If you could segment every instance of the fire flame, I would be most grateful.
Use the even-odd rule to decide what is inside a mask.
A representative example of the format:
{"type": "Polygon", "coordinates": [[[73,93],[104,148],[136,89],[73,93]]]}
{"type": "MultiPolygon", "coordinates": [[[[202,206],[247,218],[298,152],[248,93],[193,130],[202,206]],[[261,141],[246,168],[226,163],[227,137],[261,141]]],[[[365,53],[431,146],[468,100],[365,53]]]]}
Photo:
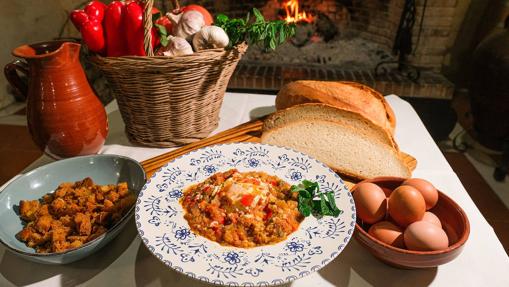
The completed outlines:
{"type": "Polygon", "coordinates": [[[303,21],[310,23],[313,21],[313,17],[310,13],[306,13],[305,11],[300,12],[300,8],[299,1],[297,0],[290,0],[283,2],[283,6],[286,12],[286,16],[284,20],[289,23],[295,23],[303,21]]]}

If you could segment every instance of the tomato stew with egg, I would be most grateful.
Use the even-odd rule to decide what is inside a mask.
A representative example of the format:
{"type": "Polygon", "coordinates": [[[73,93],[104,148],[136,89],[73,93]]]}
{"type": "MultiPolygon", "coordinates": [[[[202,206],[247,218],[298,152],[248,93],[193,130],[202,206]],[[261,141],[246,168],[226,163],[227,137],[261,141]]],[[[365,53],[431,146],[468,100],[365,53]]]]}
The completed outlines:
{"type": "Polygon", "coordinates": [[[297,230],[303,217],[298,210],[298,204],[297,200],[298,194],[290,191],[291,186],[287,183],[275,176],[269,175],[263,172],[240,172],[234,168],[225,172],[216,173],[202,182],[185,188],[181,203],[185,211],[185,218],[194,232],[223,245],[247,248],[279,242],[285,239],[288,235],[297,230]]]}

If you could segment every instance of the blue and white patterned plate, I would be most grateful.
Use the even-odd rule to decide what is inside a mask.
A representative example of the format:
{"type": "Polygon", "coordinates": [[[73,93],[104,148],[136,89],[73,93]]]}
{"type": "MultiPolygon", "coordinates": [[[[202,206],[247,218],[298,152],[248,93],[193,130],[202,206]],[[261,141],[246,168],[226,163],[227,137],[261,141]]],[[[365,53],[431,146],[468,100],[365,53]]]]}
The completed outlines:
{"type": "Polygon", "coordinates": [[[207,147],[189,153],[173,160],[153,175],[142,189],[136,204],[135,218],[138,231],[144,243],[155,256],[170,267],[191,277],[211,283],[232,286],[263,286],[280,284],[298,279],[320,269],[340,254],[352,236],[355,224],[355,206],[351,195],[341,178],[322,163],[304,154],[287,148],[251,143],[235,143],[207,147]],[[326,217],[319,220],[311,216],[305,219],[297,230],[280,243],[247,249],[242,248],[222,246],[215,242],[193,233],[183,215],[183,210],[179,202],[183,189],[188,185],[202,181],[214,173],[234,168],[240,171],[263,171],[269,174],[275,175],[291,184],[296,184],[305,179],[319,182],[321,191],[334,191],[337,206],[344,211],[338,218],[326,217]]]}

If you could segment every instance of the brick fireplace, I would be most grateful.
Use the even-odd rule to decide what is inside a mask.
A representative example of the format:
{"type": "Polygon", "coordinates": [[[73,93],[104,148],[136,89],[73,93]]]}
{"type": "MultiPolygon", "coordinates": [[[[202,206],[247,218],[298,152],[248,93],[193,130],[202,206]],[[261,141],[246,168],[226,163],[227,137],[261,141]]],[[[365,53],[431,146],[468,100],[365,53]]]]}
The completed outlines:
{"type": "MultiPolygon", "coordinates": [[[[403,74],[396,72],[397,64],[383,66],[386,72],[381,69],[375,74],[375,66],[382,61],[397,60],[397,56],[392,53],[406,0],[300,0],[300,8],[312,14],[315,18],[314,24],[298,24],[298,31],[308,29],[310,25],[318,26],[316,19],[321,18],[321,23],[332,24],[336,31],[332,39],[324,39],[324,34],[312,38],[310,42],[302,46],[296,47],[290,43],[283,45],[275,53],[267,54],[251,46],[247,55],[243,58],[230,82],[229,89],[276,91],[287,82],[299,79],[350,80],[362,82],[379,90],[385,94],[393,93],[404,96],[444,99],[451,99],[453,92],[453,85],[441,73],[443,65],[448,60],[448,51],[454,41],[457,30],[454,25],[458,4],[458,0],[415,0],[415,15],[412,33],[412,50],[406,58],[406,63],[418,67],[421,77],[417,80],[411,80],[403,74]]],[[[277,19],[285,15],[281,0],[225,0],[217,1],[205,0],[203,1],[188,1],[203,5],[213,13],[222,12],[232,17],[243,17],[255,6],[269,19],[277,19]]],[[[181,1],[184,6],[187,1],[181,1]]]]}

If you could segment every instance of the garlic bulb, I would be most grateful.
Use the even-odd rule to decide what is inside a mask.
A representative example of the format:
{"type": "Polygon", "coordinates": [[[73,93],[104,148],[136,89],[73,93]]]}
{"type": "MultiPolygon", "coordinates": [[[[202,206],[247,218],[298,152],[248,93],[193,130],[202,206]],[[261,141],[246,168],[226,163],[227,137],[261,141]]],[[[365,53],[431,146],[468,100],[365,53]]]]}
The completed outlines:
{"type": "Polygon", "coordinates": [[[180,14],[176,14],[168,13],[168,15],[173,25],[173,31],[175,36],[183,38],[187,40],[191,41],[194,34],[198,32],[205,25],[205,21],[203,15],[199,12],[194,10],[190,10],[180,14]]]}
{"type": "Polygon", "coordinates": [[[221,48],[228,46],[229,42],[229,38],[225,31],[221,27],[215,26],[205,26],[198,32],[194,35],[193,40],[193,46],[196,52],[197,51],[208,49],[221,48]]]}
{"type": "Polygon", "coordinates": [[[164,47],[158,51],[157,55],[168,56],[177,56],[193,54],[193,50],[191,46],[188,41],[183,38],[180,37],[168,36],[168,46],[164,47]]]}

